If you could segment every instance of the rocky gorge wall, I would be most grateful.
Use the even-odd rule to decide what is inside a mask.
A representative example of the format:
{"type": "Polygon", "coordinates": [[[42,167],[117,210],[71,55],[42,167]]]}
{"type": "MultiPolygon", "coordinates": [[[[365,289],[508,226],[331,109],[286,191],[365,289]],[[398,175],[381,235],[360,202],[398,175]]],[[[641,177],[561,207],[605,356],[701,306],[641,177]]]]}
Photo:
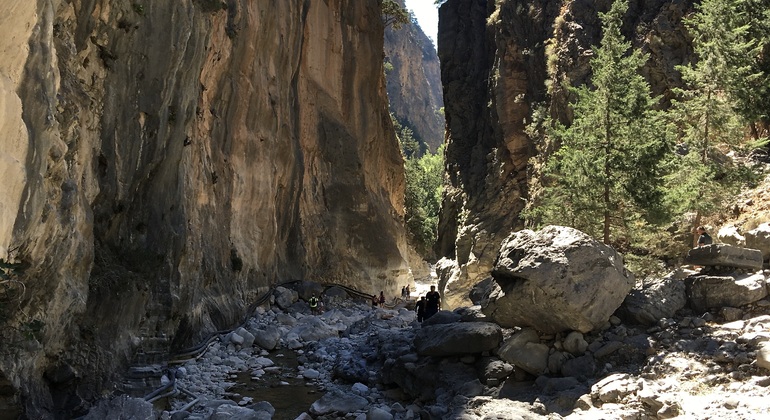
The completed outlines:
{"type": "MultiPolygon", "coordinates": [[[[525,130],[537,107],[566,122],[571,118],[567,86],[585,83],[590,77],[591,46],[599,44],[601,28],[598,12],[609,10],[610,1],[564,0],[560,1],[480,0],[449,0],[440,7],[439,15],[438,52],[441,63],[447,132],[445,192],[440,216],[437,254],[444,257],[437,267],[446,303],[451,307],[470,304],[467,291],[475,284],[489,276],[501,242],[511,232],[525,227],[520,216],[529,195],[528,161],[536,154],[536,146],[525,130]]],[[[652,86],[653,93],[667,98],[671,89],[681,82],[675,67],[689,59],[690,47],[681,19],[692,7],[692,0],[631,1],[623,30],[634,46],[650,54],[650,59],[642,71],[652,86]]]]}
{"type": "Polygon", "coordinates": [[[377,0],[248,1],[186,0],[163,2],[88,0],[7,0],[0,7],[0,57],[0,127],[4,136],[0,144],[0,257],[26,266],[16,279],[25,285],[21,297],[4,295],[2,309],[3,339],[0,345],[0,382],[4,399],[34,418],[56,417],[81,410],[86,401],[102,393],[114,374],[151,341],[166,349],[185,347],[210,331],[232,326],[246,313],[246,307],[273,284],[298,278],[341,283],[371,292],[384,289],[392,294],[409,276],[402,219],[404,182],[401,156],[388,114],[382,66],[383,29],[377,0]]]}
{"type": "MultiPolygon", "coordinates": [[[[416,139],[425,143],[434,154],[444,141],[445,121],[440,109],[444,106],[443,102],[439,59],[431,40],[417,23],[413,21],[398,29],[388,26],[385,30],[385,61],[393,67],[391,71],[386,70],[386,86],[391,111],[399,121],[413,130],[416,139]]],[[[405,7],[404,0],[397,0],[400,6],[405,7]]]]}

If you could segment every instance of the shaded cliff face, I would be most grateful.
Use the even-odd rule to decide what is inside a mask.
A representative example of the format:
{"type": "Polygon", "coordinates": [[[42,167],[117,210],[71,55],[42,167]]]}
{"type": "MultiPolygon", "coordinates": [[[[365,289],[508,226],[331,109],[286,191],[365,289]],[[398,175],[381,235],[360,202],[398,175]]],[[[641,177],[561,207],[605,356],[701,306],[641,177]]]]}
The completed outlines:
{"type": "Polygon", "coordinates": [[[7,326],[0,354],[0,376],[21,393],[29,416],[51,416],[55,407],[74,410],[150,340],[168,348],[187,345],[206,331],[232,326],[244,313],[245,307],[272,284],[293,278],[342,283],[367,291],[395,291],[406,279],[402,160],[388,114],[382,68],[383,32],[377,0],[289,1],[273,2],[192,0],[170,2],[48,1],[8,0],[1,21],[4,37],[0,44],[0,125],[5,135],[0,146],[3,202],[0,207],[0,256],[24,262],[26,292],[0,320],[7,326]],[[26,335],[21,333],[42,324],[42,330],[26,335]]]}
{"type": "MultiPolygon", "coordinates": [[[[472,285],[488,277],[501,242],[508,233],[524,226],[519,216],[528,196],[528,160],[535,154],[535,147],[525,132],[534,108],[542,106],[566,122],[572,117],[567,106],[568,95],[564,85],[584,83],[590,76],[591,47],[600,41],[601,27],[597,12],[608,10],[611,2],[582,0],[554,2],[544,1],[526,2],[511,0],[449,0],[440,7],[438,40],[444,93],[448,143],[446,153],[447,184],[439,222],[438,254],[452,260],[451,264],[444,263],[440,283],[450,307],[470,303],[466,293],[472,285]],[[549,93],[546,87],[547,80],[554,89],[549,93]]],[[[680,81],[674,66],[684,63],[690,50],[680,18],[691,8],[691,1],[631,1],[623,31],[635,46],[649,52],[651,57],[644,71],[655,93],[666,97],[680,81]]]]}
{"type": "MultiPolygon", "coordinates": [[[[445,122],[440,110],[444,106],[442,92],[439,58],[431,41],[417,24],[406,24],[399,29],[385,28],[385,61],[392,65],[392,70],[387,71],[386,78],[387,91],[391,111],[401,123],[412,129],[416,139],[420,140],[435,152],[443,142],[445,122]]],[[[404,8],[404,0],[398,0],[399,4],[404,8]]]]}

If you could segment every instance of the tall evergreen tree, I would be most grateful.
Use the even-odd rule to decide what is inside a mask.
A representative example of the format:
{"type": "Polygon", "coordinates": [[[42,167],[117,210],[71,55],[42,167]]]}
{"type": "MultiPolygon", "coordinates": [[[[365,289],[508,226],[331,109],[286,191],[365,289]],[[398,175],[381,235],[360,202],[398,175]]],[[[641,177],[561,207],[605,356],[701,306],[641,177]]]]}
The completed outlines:
{"type": "Polygon", "coordinates": [[[567,224],[601,238],[607,243],[634,235],[634,231],[661,216],[663,200],[661,167],[658,163],[666,156],[668,150],[665,132],[653,107],[656,101],[651,97],[649,85],[638,72],[648,58],[638,50],[633,51],[621,32],[622,18],[628,7],[626,0],[616,0],[608,12],[601,15],[603,33],[600,46],[594,48],[594,57],[591,62],[593,76],[591,80],[592,85],[571,89],[576,98],[573,108],[575,117],[571,125],[564,127],[550,120],[551,128],[547,134],[552,142],[560,143],[560,147],[545,164],[542,202],[534,206],[527,214],[543,223],[567,224]],[[620,233],[613,234],[619,227],[620,233]]]}
{"type": "Polygon", "coordinates": [[[761,95],[752,93],[749,81],[761,79],[759,73],[753,73],[749,58],[756,54],[757,42],[747,38],[748,26],[742,24],[746,19],[741,9],[741,1],[703,0],[694,16],[685,22],[693,37],[695,60],[686,66],[678,66],[686,88],[674,90],[678,97],[670,112],[671,119],[677,129],[680,152],[673,161],[674,170],[668,177],[668,197],[674,209],[679,212],[695,212],[694,227],[700,225],[702,216],[721,208],[725,200],[738,192],[749,173],[726,157],[726,152],[740,148],[746,141],[744,129],[749,122],[743,117],[762,118],[759,112],[749,110],[749,104],[761,95]]]}

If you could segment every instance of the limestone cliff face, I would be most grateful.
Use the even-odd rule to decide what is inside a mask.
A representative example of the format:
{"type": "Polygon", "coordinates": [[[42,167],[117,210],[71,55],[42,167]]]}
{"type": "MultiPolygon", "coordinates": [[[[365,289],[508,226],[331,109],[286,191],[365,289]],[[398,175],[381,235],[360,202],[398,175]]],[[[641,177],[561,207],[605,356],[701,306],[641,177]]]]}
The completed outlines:
{"type": "MultiPolygon", "coordinates": [[[[440,7],[438,40],[444,93],[448,143],[446,153],[447,183],[439,225],[438,254],[448,258],[440,264],[440,285],[450,306],[469,304],[467,293],[472,285],[488,277],[501,242],[507,234],[524,226],[519,216],[528,196],[528,160],[534,156],[535,148],[525,129],[536,106],[541,105],[566,122],[570,117],[564,84],[581,84],[590,76],[591,47],[599,42],[602,29],[597,12],[609,10],[610,1],[565,0],[556,2],[544,1],[525,2],[514,0],[449,0],[440,7]],[[554,89],[549,93],[546,87],[546,80],[554,89]]],[[[644,49],[651,57],[644,71],[656,94],[665,95],[680,82],[674,66],[685,61],[690,50],[680,18],[691,8],[691,1],[664,1],[643,2],[632,0],[623,30],[636,47],[644,49]]]]}
{"type": "Polygon", "coordinates": [[[341,283],[372,292],[384,290],[393,294],[408,276],[403,218],[403,163],[388,115],[382,65],[383,29],[377,0],[290,0],[275,2],[240,0],[184,0],[169,2],[6,0],[0,8],[0,57],[0,165],[2,201],[0,205],[0,257],[22,262],[28,267],[18,278],[27,287],[24,295],[3,306],[3,339],[0,348],[0,382],[11,385],[30,417],[53,417],[55,412],[75,412],[151,339],[168,348],[188,345],[207,331],[231,326],[241,318],[247,305],[272,284],[293,278],[341,283]]]}
{"type": "MultiPolygon", "coordinates": [[[[443,101],[439,60],[435,49],[431,41],[418,25],[411,23],[403,26],[399,29],[385,28],[385,60],[392,65],[392,70],[386,71],[386,85],[391,111],[401,123],[406,125],[413,130],[416,138],[424,142],[434,153],[443,142],[445,122],[444,117],[439,110],[444,106],[443,101]]],[[[399,4],[403,7],[405,1],[399,0],[399,4]]]]}

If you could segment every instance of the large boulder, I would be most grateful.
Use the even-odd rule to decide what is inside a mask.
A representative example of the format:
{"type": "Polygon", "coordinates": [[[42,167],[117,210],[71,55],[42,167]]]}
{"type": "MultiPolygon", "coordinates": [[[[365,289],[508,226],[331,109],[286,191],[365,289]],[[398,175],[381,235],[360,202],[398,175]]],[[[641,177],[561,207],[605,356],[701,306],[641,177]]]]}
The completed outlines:
{"type": "Polygon", "coordinates": [[[760,250],[764,260],[767,261],[770,257],[770,223],[764,223],[756,228],[746,233],[745,238],[747,247],[760,250]]]}
{"type": "Polygon", "coordinates": [[[671,317],[686,305],[687,301],[685,282],[671,276],[661,279],[657,279],[644,285],[643,289],[634,289],[628,294],[618,311],[618,315],[626,321],[643,325],[654,325],[661,319],[671,317]]]}
{"type": "Polygon", "coordinates": [[[705,311],[711,308],[732,307],[737,307],[761,300],[768,295],[765,276],[761,271],[757,273],[734,276],[710,276],[706,275],[694,276],[687,279],[687,294],[690,305],[695,311],[705,311]]]}
{"type": "Polygon", "coordinates": [[[492,323],[482,322],[460,322],[460,323],[432,325],[423,327],[418,330],[415,339],[415,346],[418,354],[432,356],[446,356],[479,353],[496,348],[502,339],[502,332],[500,326],[492,323]]]}
{"type": "Polygon", "coordinates": [[[620,305],[634,284],[634,275],[624,268],[622,257],[612,248],[573,228],[557,226],[549,226],[539,231],[523,230],[510,235],[502,244],[492,275],[495,282],[487,300],[482,305],[483,313],[504,327],[528,326],[544,332],[553,333],[569,330],[588,332],[602,326],[620,305]]]}
{"type": "Polygon", "coordinates": [[[684,263],[693,265],[706,266],[712,266],[729,267],[754,270],[761,269],[763,263],[761,250],[738,247],[726,244],[711,244],[689,250],[684,263]]]}

